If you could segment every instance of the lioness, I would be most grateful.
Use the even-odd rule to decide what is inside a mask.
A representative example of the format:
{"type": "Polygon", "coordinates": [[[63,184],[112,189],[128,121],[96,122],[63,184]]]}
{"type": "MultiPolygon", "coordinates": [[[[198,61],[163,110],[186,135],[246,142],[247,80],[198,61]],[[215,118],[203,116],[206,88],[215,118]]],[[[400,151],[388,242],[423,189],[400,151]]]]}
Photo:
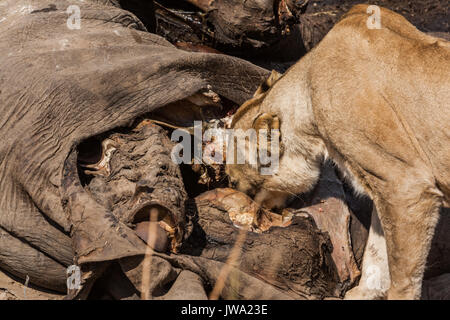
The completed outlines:
{"type": "Polygon", "coordinates": [[[419,31],[399,14],[381,8],[381,29],[369,29],[367,23],[367,5],[357,5],[350,10],[333,28],[320,43],[282,76],[273,73],[264,86],[260,87],[253,98],[240,107],[233,119],[231,127],[237,129],[279,129],[281,150],[278,171],[271,175],[261,175],[259,164],[227,165],[227,172],[236,188],[255,196],[257,201],[268,206],[281,205],[289,196],[310,190],[318,180],[321,163],[328,158],[332,159],[358,192],[367,194],[373,199],[380,221],[374,213],[359,287],[352,291],[352,298],[379,298],[386,295],[388,299],[418,299],[421,295],[421,285],[427,256],[441,206],[449,203],[450,189],[450,42],[429,36],[419,31]],[[380,288],[372,288],[366,284],[367,270],[374,265],[380,272],[387,271],[380,288]],[[383,250],[390,268],[383,267],[383,250]],[[383,239],[383,231],[386,242],[385,249],[379,247],[383,239]]]}

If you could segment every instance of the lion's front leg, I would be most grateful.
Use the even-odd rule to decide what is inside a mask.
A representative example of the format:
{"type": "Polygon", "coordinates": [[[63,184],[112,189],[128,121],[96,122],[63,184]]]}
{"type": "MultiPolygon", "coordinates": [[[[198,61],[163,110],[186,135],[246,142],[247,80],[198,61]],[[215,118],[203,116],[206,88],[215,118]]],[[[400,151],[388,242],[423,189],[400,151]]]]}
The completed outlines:
{"type": "Polygon", "coordinates": [[[381,225],[375,206],[373,206],[369,234],[363,257],[361,277],[358,285],[347,292],[344,299],[351,300],[370,300],[383,299],[386,297],[390,284],[390,280],[386,244],[383,231],[381,225]]]}
{"type": "Polygon", "coordinates": [[[433,235],[439,216],[439,208],[442,202],[442,193],[436,188],[432,174],[427,174],[425,170],[410,170],[405,172],[404,180],[391,181],[385,187],[383,193],[379,193],[375,201],[385,236],[391,283],[388,293],[388,299],[419,299],[421,295],[422,280],[433,235]]]}

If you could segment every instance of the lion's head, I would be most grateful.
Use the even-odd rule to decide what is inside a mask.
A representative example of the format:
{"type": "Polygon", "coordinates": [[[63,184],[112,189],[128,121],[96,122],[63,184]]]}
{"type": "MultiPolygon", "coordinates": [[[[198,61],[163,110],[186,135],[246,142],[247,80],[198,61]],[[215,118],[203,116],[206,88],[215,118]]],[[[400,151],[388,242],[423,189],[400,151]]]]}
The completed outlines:
{"type": "MultiPolygon", "coordinates": [[[[226,172],[230,178],[231,186],[253,197],[259,203],[269,208],[278,207],[283,207],[290,197],[309,190],[317,181],[319,174],[319,166],[313,157],[309,157],[310,149],[317,149],[310,145],[308,140],[298,142],[299,138],[297,127],[294,120],[294,114],[283,114],[279,105],[272,103],[276,98],[270,95],[273,87],[283,76],[274,70],[271,74],[259,87],[252,98],[241,106],[233,117],[231,127],[235,136],[243,137],[240,144],[235,140],[232,163],[226,165],[226,172]],[[251,141],[252,134],[257,147],[253,147],[251,143],[242,143],[245,139],[251,141]],[[251,162],[249,156],[256,148],[256,161],[251,162]],[[237,159],[238,154],[245,155],[245,164],[237,159]]],[[[279,89],[275,95],[279,95],[279,89]]],[[[280,82],[280,87],[284,86],[280,82]]]]}

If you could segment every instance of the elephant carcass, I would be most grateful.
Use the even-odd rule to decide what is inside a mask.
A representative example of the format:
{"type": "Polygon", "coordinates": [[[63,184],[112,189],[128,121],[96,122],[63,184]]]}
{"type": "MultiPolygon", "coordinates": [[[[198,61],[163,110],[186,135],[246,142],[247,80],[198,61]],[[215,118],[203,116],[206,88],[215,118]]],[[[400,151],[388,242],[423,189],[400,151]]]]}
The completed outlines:
{"type": "Polygon", "coordinates": [[[15,1],[0,1],[1,20],[0,25],[0,111],[0,191],[0,267],[22,279],[29,277],[32,284],[62,292],[66,292],[66,267],[75,264],[92,271],[101,262],[144,253],[147,247],[129,226],[115,219],[107,209],[100,205],[86,192],[75,174],[77,146],[83,141],[116,128],[128,127],[139,117],[152,111],[209,89],[238,104],[249,98],[266,71],[242,60],[217,54],[189,53],[177,49],[161,37],[150,34],[135,16],[119,8],[96,1],[77,2],[81,19],[78,26],[72,1],[25,0],[15,1]]]}
{"type": "Polygon", "coordinates": [[[276,299],[283,298],[314,299],[330,296],[340,296],[341,288],[330,254],[331,244],[328,237],[317,230],[313,221],[287,212],[284,216],[260,207],[245,194],[229,188],[220,188],[208,191],[186,202],[186,220],[181,202],[187,200],[178,166],[171,161],[170,152],[174,143],[170,142],[163,129],[145,119],[135,129],[125,132],[115,132],[105,135],[101,144],[102,155],[93,165],[85,162],[96,158],[82,151],[96,149],[82,145],[78,159],[83,161],[81,168],[85,188],[99,204],[111,211],[111,215],[135,230],[139,237],[155,250],[151,257],[142,255],[121,258],[119,262],[122,272],[114,262],[92,291],[106,293],[117,299],[131,298],[137,293],[153,299],[172,299],[176,297],[202,299],[207,297],[276,299]],[[242,253],[235,263],[229,262],[240,242],[242,235],[246,238],[242,245],[242,253]],[[157,217],[149,219],[152,208],[157,208],[157,217]],[[144,276],[150,274],[148,286],[144,287],[144,276]],[[220,286],[220,282],[224,287],[220,290],[211,288],[220,286]]]}
{"type": "MultiPolygon", "coordinates": [[[[187,238],[177,255],[169,255],[156,252],[152,258],[151,277],[148,295],[155,299],[167,300],[177,297],[189,297],[193,299],[219,298],[228,299],[317,299],[327,297],[338,297],[342,291],[337,272],[331,257],[332,246],[329,237],[324,233],[319,231],[310,217],[294,211],[292,215],[282,217],[259,206],[243,193],[227,188],[218,188],[206,192],[188,201],[186,213],[187,217],[187,238]]],[[[136,289],[140,289],[144,272],[143,256],[122,258],[119,262],[121,267],[136,289]]]]}

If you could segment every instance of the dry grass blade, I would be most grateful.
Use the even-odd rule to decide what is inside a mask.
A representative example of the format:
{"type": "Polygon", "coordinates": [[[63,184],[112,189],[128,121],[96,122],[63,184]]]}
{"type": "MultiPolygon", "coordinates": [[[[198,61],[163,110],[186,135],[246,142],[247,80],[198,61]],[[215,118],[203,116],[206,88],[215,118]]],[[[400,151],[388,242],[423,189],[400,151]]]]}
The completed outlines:
{"type": "Polygon", "coordinates": [[[141,296],[141,300],[147,300],[151,299],[149,290],[150,288],[150,282],[152,259],[153,253],[153,249],[155,246],[157,230],[156,231],[157,226],[156,222],[157,222],[159,212],[157,208],[152,208],[150,211],[150,222],[155,222],[149,224],[148,233],[148,242],[142,268],[141,296]]]}
{"type": "Polygon", "coordinates": [[[217,300],[220,296],[227,280],[231,271],[239,257],[241,252],[242,247],[245,241],[247,233],[247,229],[239,229],[239,232],[236,241],[226,262],[224,267],[221,270],[214,287],[209,297],[210,300],[217,300]]]}

